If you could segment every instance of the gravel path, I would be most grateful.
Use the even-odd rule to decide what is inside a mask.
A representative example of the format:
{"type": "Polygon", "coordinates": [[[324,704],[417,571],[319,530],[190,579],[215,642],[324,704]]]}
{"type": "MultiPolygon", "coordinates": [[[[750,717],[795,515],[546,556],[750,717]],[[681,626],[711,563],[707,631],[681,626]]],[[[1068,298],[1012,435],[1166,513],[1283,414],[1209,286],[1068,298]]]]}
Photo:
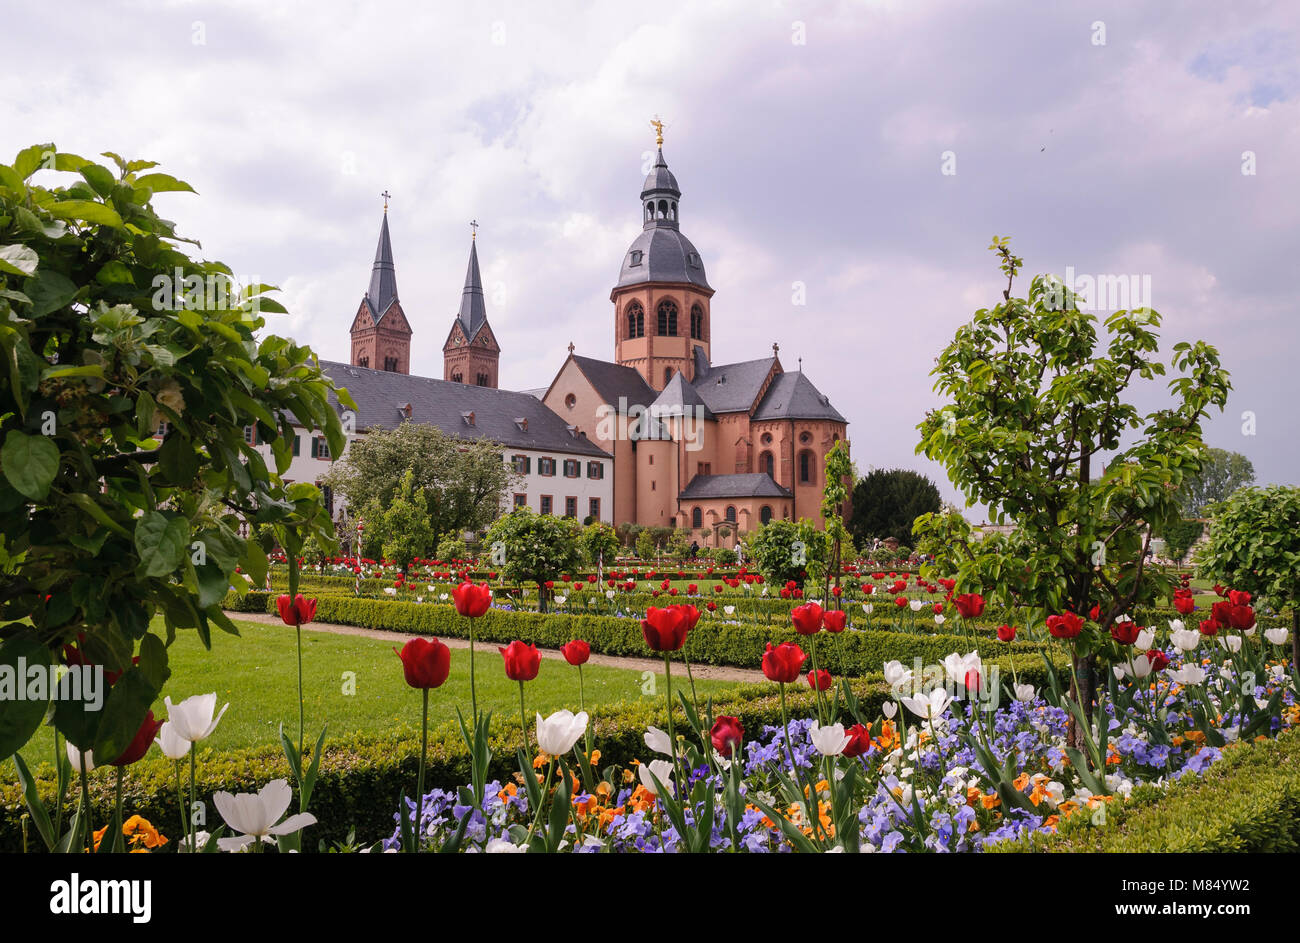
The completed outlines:
{"type": "MultiPolygon", "coordinates": [[[[318,622],[313,622],[303,630],[387,640],[402,643],[419,635],[394,631],[318,622]]],[[[697,679],[739,682],[762,682],[766,678],[760,670],[723,666],[692,664],[691,671],[697,679]]],[[[592,652],[589,664],[639,671],[651,671],[661,675],[664,667],[661,659],[609,656],[592,652]]],[[[279,617],[264,613],[226,611],[226,615],[233,620],[273,625],[284,625],[279,617]]],[[[450,649],[469,649],[469,640],[450,637],[439,637],[450,649]]],[[[543,658],[563,659],[562,653],[557,649],[539,648],[543,658]]],[[[495,642],[479,642],[478,647],[480,651],[498,647],[495,642]]]]}

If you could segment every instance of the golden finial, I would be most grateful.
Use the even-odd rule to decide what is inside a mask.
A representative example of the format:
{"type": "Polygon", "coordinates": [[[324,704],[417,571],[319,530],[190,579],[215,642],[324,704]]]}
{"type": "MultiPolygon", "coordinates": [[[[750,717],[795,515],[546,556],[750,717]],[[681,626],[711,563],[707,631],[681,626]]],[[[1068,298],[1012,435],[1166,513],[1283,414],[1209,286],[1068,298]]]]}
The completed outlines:
{"type": "Polygon", "coordinates": [[[657,146],[662,147],[663,143],[663,123],[657,116],[649,122],[656,132],[656,140],[657,146]]]}
{"type": "Polygon", "coordinates": [[[470,225],[472,230],[472,241],[476,241],[476,231],[480,224],[478,224],[476,219],[471,221],[470,225]]]}
{"type": "Polygon", "coordinates": [[[384,200],[384,206],[383,208],[385,215],[388,209],[388,201],[391,195],[386,189],[381,194],[384,200]]]}

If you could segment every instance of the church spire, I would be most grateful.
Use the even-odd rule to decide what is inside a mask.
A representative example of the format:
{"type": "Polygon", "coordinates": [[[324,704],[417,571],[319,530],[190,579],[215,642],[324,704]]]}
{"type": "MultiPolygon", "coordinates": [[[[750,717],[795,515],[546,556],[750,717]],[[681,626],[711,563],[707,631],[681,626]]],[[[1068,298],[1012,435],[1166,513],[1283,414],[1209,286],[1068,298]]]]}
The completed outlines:
{"type": "MultiPolygon", "coordinates": [[[[479,329],[486,321],[486,310],[476,246],[476,231],[472,237],[468,266],[458,317],[468,338],[473,338],[479,329]]],[[[477,222],[473,226],[477,229],[477,222]]]]}
{"type": "Polygon", "coordinates": [[[366,297],[377,321],[397,299],[395,271],[386,207],[385,208],[369,286],[366,297]]]}

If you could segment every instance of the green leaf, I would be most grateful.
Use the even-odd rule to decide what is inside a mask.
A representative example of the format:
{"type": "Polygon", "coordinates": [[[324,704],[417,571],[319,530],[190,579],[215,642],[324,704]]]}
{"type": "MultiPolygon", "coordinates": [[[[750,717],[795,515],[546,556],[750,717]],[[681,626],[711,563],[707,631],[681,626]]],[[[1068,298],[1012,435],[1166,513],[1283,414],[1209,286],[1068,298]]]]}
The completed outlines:
{"type": "Polygon", "coordinates": [[[98,164],[88,162],[78,169],[81,174],[99,195],[106,197],[111,193],[115,183],[115,178],[109,170],[98,164]]]}
{"type": "Polygon", "coordinates": [[[45,687],[43,697],[28,698],[27,693],[37,693],[36,688],[28,689],[28,674],[32,668],[39,669],[48,683],[51,659],[49,650],[30,636],[15,636],[0,645],[0,678],[12,679],[14,690],[6,690],[4,683],[0,683],[0,703],[4,703],[0,715],[0,756],[8,756],[15,753],[29,741],[44,719],[52,692],[45,687]]]}
{"type": "Polygon", "coordinates": [[[30,276],[36,271],[39,261],[39,255],[28,246],[20,244],[0,246],[0,274],[6,274],[17,275],[25,277],[30,276]]]}
{"type": "Polygon", "coordinates": [[[148,711],[160,692],[151,683],[139,666],[131,666],[114,684],[103,708],[101,721],[96,732],[93,750],[98,766],[122,755],[138,733],[148,711]]]}
{"type": "Polygon", "coordinates": [[[53,827],[46,809],[40,798],[35,781],[20,754],[14,752],[13,759],[18,775],[18,779],[23,791],[24,801],[30,816],[38,831],[47,850],[53,851],[57,842],[53,827]]]}
{"type": "Polygon", "coordinates": [[[21,180],[26,180],[46,163],[48,158],[55,154],[56,150],[54,143],[31,145],[18,153],[13,162],[13,168],[21,180]]]}
{"type": "Polygon", "coordinates": [[[117,259],[108,261],[96,274],[96,280],[102,284],[109,285],[134,285],[134,280],[129,267],[124,263],[117,259]]]}
{"type": "Polygon", "coordinates": [[[31,300],[33,306],[28,316],[38,318],[67,306],[74,300],[78,292],[77,286],[62,273],[42,268],[24,286],[25,292],[31,300]]]}
{"type": "Polygon", "coordinates": [[[18,491],[33,501],[43,501],[47,496],[58,469],[59,461],[59,449],[48,437],[39,435],[27,435],[16,429],[11,429],[7,434],[0,454],[5,478],[18,491]]]}
{"type": "Polygon", "coordinates": [[[161,172],[157,172],[136,177],[133,183],[137,186],[147,187],[156,193],[161,192],[174,192],[178,191],[191,192],[196,192],[191,185],[172,176],[161,172]]]}
{"type": "Polygon", "coordinates": [[[119,215],[111,206],[91,200],[70,199],[48,204],[45,208],[50,214],[59,218],[99,225],[104,225],[122,229],[123,224],[119,215]]]}
{"type": "Polygon", "coordinates": [[[90,516],[99,523],[123,537],[131,537],[130,533],[122,524],[110,517],[106,511],[89,496],[82,493],[76,492],[68,495],[68,500],[90,516]]]}
{"type": "Polygon", "coordinates": [[[140,567],[145,577],[159,577],[168,575],[180,565],[188,548],[189,526],[185,519],[178,516],[170,518],[158,511],[150,511],[140,518],[135,527],[134,543],[140,558],[140,567]]]}

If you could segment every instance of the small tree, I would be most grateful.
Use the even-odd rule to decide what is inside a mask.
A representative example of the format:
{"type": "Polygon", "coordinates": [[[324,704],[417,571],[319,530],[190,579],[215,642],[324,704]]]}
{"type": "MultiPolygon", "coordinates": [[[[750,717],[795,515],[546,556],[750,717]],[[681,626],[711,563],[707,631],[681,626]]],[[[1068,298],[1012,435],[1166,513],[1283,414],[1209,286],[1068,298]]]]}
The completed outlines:
{"type": "Polygon", "coordinates": [[[595,520],[583,529],[579,538],[579,545],[583,559],[590,566],[604,565],[608,567],[613,564],[621,545],[616,532],[612,526],[595,520]]]}
{"type": "Polygon", "coordinates": [[[443,561],[464,560],[468,558],[469,552],[465,541],[456,533],[450,533],[442,536],[437,543],[436,555],[438,559],[443,561]]]}
{"type": "Polygon", "coordinates": [[[1202,517],[1210,505],[1223,501],[1240,488],[1250,485],[1256,480],[1253,465],[1247,457],[1239,453],[1216,448],[1206,448],[1201,457],[1201,467],[1198,473],[1186,477],[1179,492],[1184,514],[1189,517],[1202,517]]]}
{"type": "MultiPolygon", "coordinates": [[[[941,463],[971,502],[987,505],[993,522],[1014,521],[1014,533],[974,539],[969,524],[957,515],[923,516],[914,524],[923,550],[936,554],[937,570],[957,573],[960,591],[981,591],[1008,605],[1025,606],[1040,617],[1065,610],[1085,615],[1098,603],[1101,617],[1073,641],[1072,699],[1084,711],[1091,710],[1095,680],[1092,661],[1099,652],[1116,661],[1122,656],[1108,629],[1118,616],[1170,594],[1172,577],[1154,573],[1145,565],[1151,533],[1181,514],[1177,495],[1186,475],[1197,471],[1202,449],[1201,422],[1211,407],[1223,408],[1231,385],[1214,348],[1201,342],[1175,344],[1172,363],[1183,375],[1170,382],[1174,405],[1142,416],[1125,398],[1132,379],[1164,376],[1165,366],[1157,361],[1159,314],[1150,309],[1116,312],[1105,321],[1107,341],[1099,345],[1096,318],[1081,311],[1073,293],[1056,277],[1034,277],[1026,300],[1010,294],[1022,261],[1010,253],[1005,239],[992,244],[1008,284],[993,309],[980,309],[938,356],[935,388],[949,403],[924,417],[918,451],[941,463]]],[[[1078,726],[1071,726],[1073,746],[1083,746],[1078,726]]]]}
{"type": "Polygon", "coordinates": [[[505,514],[492,524],[485,539],[506,578],[514,581],[534,583],[538,588],[540,610],[545,612],[547,607],[545,583],[577,568],[579,557],[576,520],[537,514],[525,506],[505,514]]]}
{"type": "Polygon", "coordinates": [[[854,468],[848,453],[847,441],[841,440],[834,445],[826,457],[825,470],[825,482],[821,507],[824,524],[829,560],[826,577],[824,599],[830,601],[830,579],[833,572],[836,585],[839,586],[843,547],[847,543],[852,550],[852,543],[844,523],[844,516],[853,485],[854,468]]]}
{"type": "Polygon", "coordinates": [[[1232,588],[1244,590],[1262,598],[1279,611],[1289,605],[1292,609],[1292,673],[1300,662],[1300,488],[1274,486],[1265,489],[1247,488],[1238,491],[1216,510],[1209,536],[1198,557],[1198,562],[1206,576],[1232,588]]]}
{"type": "Polygon", "coordinates": [[[434,547],[436,535],[429,518],[424,491],[415,487],[413,471],[408,470],[402,479],[397,492],[382,518],[383,556],[400,565],[404,576],[414,558],[427,556],[434,547]]]}
{"type": "Polygon", "coordinates": [[[826,538],[810,520],[802,519],[797,522],[786,520],[774,520],[765,525],[761,525],[746,546],[747,555],[769,583],[782,584],[792,580],[802,584],[805,578],[821,571],[825,564],[826,538]]]}

